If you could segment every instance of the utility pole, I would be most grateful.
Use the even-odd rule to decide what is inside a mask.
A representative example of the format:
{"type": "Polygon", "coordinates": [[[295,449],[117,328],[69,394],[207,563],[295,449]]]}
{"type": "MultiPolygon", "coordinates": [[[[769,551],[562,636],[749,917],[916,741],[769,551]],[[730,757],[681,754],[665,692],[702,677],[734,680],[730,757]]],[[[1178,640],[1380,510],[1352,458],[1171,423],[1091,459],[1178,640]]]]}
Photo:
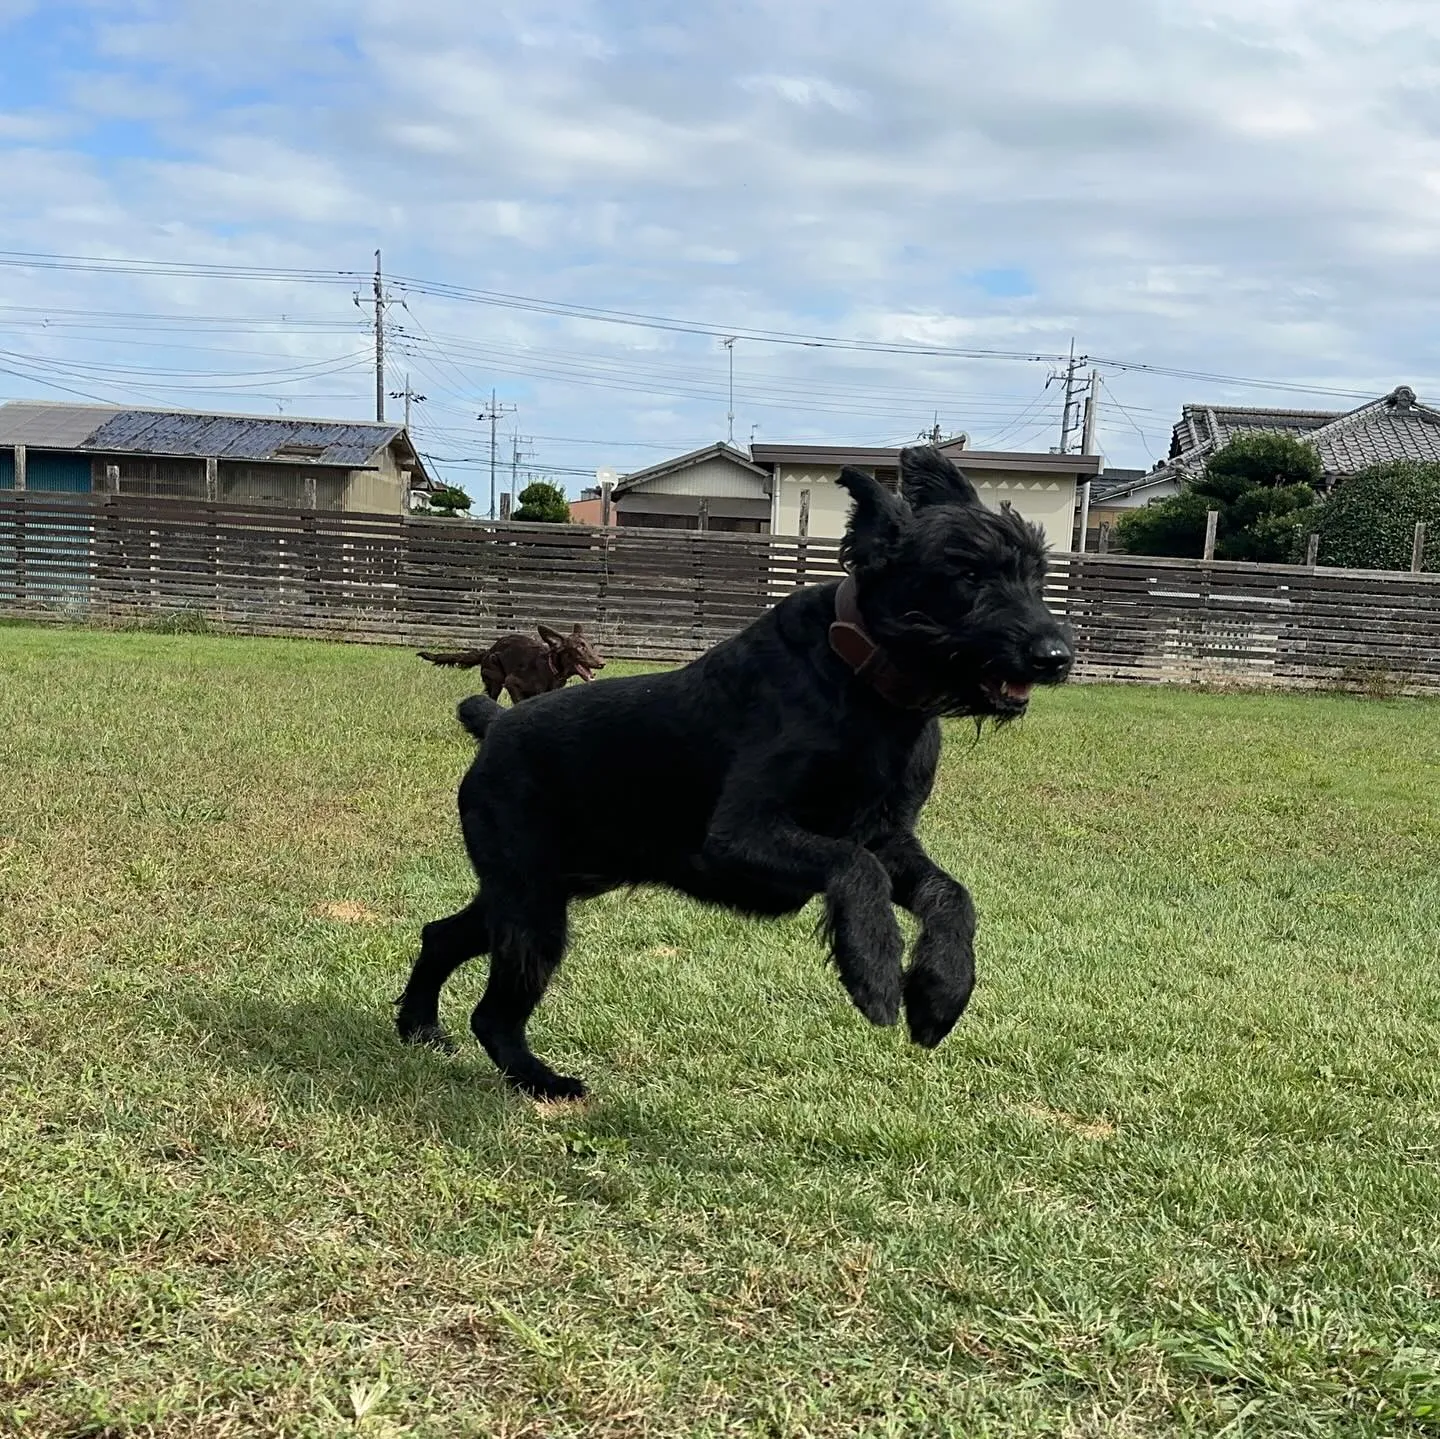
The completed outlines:
{"type": "Polygon", "coordinates": [[[1096,444],[1100,379],[1098,370],[1092,369],[1090,373],[1088,392],[1085,402],[1081,451],[1082,455],[1093,455],[1097,453],[1096,444]]]}
{"type": "Polygon", "coordinates": [[[734,438],[734,347],[737,337],[732,336],[725,338],[722,342],[727,351],[728,357],[729,380],[727,422],[727,443],[733,446],[734,438]]]}
{"type": "Polygon", "coordinates": [[[1074,341],[1072,337],[1069,360],[1065,369],[1065,390],[1059,449],[1061,455],[1070,453],[1071,436],[1075,427],[1073,421],[1075,402],[1075,381],[1078,368],[1084,360],[1077,360],[1074,351],[1074,341]]]}
{"type": "Polygon", "coordinates": [[[938,420],[938,411],[934,417],[934,422],[928,430],[923,430],[918,434],[917,438],[937,447],[942,441],[942,432],[938,420]]]}
{"type": "MultiPolygon", "coordinates": [[[[374,309],[375,389],[376,421],[383,423],[385,418],[385,314],[393,300],[384,290],[381,262],[381,252],[378,248],[375,252],[375,268],[373,282],[373,297],[370,302],[374,309]]],[[[354,296],[355,305],[361,308],[362,302],[358,292],[354,296]]]]}
{"type": "MultiPolygon", "coordinates": [[[[518,483],[519,466],[522,458],[529,457],[521,448],[521,437],[516,433],[512,433],[512,479],[511,498],[512,506],[518,503],[519,488],[518,483]]],[[[524,443],[529,443],[528,437],[524,443]]]]}
{"type": "Polygon", "coordinates": [[[405,429],[409,431],[411,424],[411,408],[412,402],[423,403],[427,397],[412,390],[410,380],[410,376],[406,373],[404,390],[395,392],[388,392],[391,398],[403,399],[405,404],[404,419],[405,429]]]}
{"type": "Polygon", "coordinates": [[[489,407],[478,415],[477,419],[490,424],[490,491],[489,518],[494,521],[496,514],[497,422],[504,414],[517,412],[514,404],[497,404],[495,392],[493,388],[489,407]]]}

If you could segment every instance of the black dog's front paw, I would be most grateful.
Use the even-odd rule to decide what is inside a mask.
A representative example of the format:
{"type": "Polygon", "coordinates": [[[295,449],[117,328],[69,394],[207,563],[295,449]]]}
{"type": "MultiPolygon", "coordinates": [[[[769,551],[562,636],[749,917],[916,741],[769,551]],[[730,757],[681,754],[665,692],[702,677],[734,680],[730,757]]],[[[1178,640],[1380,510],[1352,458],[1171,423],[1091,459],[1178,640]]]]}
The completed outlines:
{"type": "Polygon", "coordinates": [[[951,1031],[962,1015],[969,1001],[973,986],[958,984],[954,978],[923,969],[912,968],[905,978],[904,995],[907,1022],[911,1038],[917,1044],[928,1049],[937,1047],[951,1031]]]}
{"type": "Polygon", "coordinates": [[[882,1027],[895,1025],[899,1021],[902,998],[899,982],[890,982],[889,976],[864,975],[847,984],[847,989],[855,1006],[871,1024],[882,1027]]]}
{"type": "Polygon", "coordinates": [[[881,921],[858,934],[852,929],[837,929],[833,950],[842,981],[857,1009],[875,1026],[890,1026],[898,1023],[902,1001],[901,977],[904,948],[903,935],[887,911],[881,921]]]}

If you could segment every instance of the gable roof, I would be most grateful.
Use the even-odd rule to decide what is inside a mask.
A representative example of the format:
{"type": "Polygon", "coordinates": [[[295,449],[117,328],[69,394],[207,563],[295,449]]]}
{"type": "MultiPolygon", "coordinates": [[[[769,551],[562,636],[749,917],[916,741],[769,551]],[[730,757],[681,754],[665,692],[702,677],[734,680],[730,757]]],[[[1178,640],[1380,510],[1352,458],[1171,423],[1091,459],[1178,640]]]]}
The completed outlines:
{"type": "Polygon", "coordinates": [[[1092,505],[1111,495],[1123,493],[1149,478],[1151,471],[1139,469],[1108,468],[1090,481],[1090,495],[1092,505]]]}
{"type": "Polygon", "coordinates": [[[758,478],[769,481],[768,472],[752,462],[745,453],[724,442],[719,442],[656,464],[622,477],[614,487],[613,493],[617,496],[637,487],[712,459],[727,460],[758,478]]]}
{"type": "Polygon", "coordinates": [[[350,468],[373,468],[379,453],[404,435],[406,450],[412,449],[403,425],[376,422],[316,420],[152,409],[73,405],[44,401],[14,401],[0,405],[0,447],[21,444],[37,448],[103,453],[301,463],[350,468]]]}
{"type": "Polygon", "coordinates": [[[1255,431],[1289,433],[1317,450],[1327,477],[1343,477],[1374,464],[1400,460],[1440,462],[1440,410],[1420,403],[1411,387],[1399,386],[1389,394],[1348,411],[1305,411],[1243,407],[1183,406],[1181,421],[1174,426],[1168,468],[1190,471],[1237,434],[1255,431]]]}
{"type": "Polygon", "coordinates": [[[1105,486],[1098,481],[1091,483],[1091,506],[1099,506],[1140,493],[1150,488],[1179,483],[1182,477],[1181,471],[1174,464],[1165,464],[1148,471],[1128,472],[1133,477],[1119,479],[1105,486]]]}

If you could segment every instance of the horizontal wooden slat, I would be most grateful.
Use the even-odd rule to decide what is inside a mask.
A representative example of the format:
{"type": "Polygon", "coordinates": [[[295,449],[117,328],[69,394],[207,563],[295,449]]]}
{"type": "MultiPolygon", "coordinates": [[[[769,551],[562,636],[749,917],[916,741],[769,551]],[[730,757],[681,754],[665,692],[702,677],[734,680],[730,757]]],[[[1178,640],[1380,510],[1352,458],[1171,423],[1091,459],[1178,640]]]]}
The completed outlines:
{"type": "MultiPolygon", "coordinates": [[[[800,586],[831,582],[841,574],[838,542],[794,537],[442,521],[137,497],[0,492],[0,610],[21,614],[65,613],[123,620],[195,610],[237,633],[309,635],[416,646],[474,642],[508,630],[582,622],[611,657],[684,660],[736,632],[800,586]]],[[[1061,553],[1053,556],[1044,598],[1076,633],[1076,678],[1133,682],[1225,682],[1302,688],[1357,684],[1378,676],[1404,691],[1440,693],[1440,575],[1061,553]]]]}

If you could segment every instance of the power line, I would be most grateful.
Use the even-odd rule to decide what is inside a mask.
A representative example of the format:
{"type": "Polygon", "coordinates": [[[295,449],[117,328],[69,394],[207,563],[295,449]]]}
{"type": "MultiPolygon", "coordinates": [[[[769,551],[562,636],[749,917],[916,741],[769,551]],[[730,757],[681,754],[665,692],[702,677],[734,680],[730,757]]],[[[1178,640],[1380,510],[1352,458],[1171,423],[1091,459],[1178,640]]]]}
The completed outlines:
{"type": "Polygon", "coordinates": [[[1148,449],[1152,444],[1151,439],[1146,436],[1132,414],[1118,399],[1115,395],[1113,386],[1102,380],[1104,387],[1112,402],[1133,428],[1144,446],[1148,449]]]}
{"type": "MultiPolygon", "coordinates": [[[[1068,362],[1070,356],[982,347],[945,346],[906,341],[889,342],[805,332],[716,325],[641,312],[576,304],[411,277],[394,277],[392,282],[403,291],[451,301],[720,339],[744,339],[765,344],[881,354],[1027,362],[1068,362]]],[[[0,266],[103,274],[144,275],[275,282],[311,286],[350,284],[362,277],[359,271],[339,269],[159,261],[19,251],[0,251],[0,266]]],[[[1362,400],[1371,398],[1367,391],[1173,367],[1092,354],[1081,359],[1099,367],[1211,384],[1220,384],[1362,400]]]]}

